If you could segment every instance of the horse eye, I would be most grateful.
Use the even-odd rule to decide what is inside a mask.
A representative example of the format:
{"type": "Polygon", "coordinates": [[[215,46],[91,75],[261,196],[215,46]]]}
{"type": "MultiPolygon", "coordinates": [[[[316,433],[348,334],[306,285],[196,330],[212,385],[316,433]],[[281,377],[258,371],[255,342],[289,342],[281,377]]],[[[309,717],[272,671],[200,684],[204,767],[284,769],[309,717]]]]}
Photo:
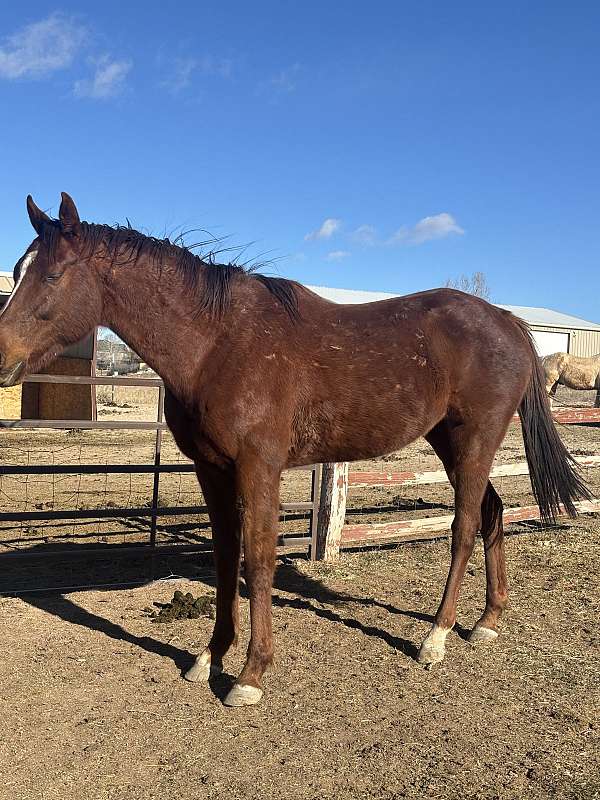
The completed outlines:
{"type": "Polygon", "coordinates": [[[56,284],[59,280],[61,278],[62,274],[55,274],[57,275],[48,274],[45,278],[46,283],[51,284],[56,284]]]}

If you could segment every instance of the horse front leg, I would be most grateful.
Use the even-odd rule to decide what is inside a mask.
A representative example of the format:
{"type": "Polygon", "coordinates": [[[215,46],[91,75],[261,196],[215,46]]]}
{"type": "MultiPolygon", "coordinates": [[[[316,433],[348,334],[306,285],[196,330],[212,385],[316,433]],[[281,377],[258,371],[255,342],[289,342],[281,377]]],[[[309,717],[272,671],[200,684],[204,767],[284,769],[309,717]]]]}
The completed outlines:
{"type": "Polygon", "coordinates": [[[240,506],[242,531],[244,547],[244,572],[250,600],[251,635],[245,664],[236,682],[225,699],[225,705],[237,707],[257,704],[263,695],[262,677],[273,657],[272,614],[272,590],[278,530],[280,471],[256,459],[252,459],[238,465],[237,488],[240,506]]]}
{"type": "Polygon", "coordinates": [[[197,464],[196,471],[208,509],[211,524],[216,577],[216,619],[212,636],[208,645],[185,675],[186,680],[193,682],[206,681],[213,675],[221,674],[223,667],[223,659],[230,647],[236,645],[239,625],[239,579],[241,540],[241,528],[234,476],[209,466],[197,464]]]}

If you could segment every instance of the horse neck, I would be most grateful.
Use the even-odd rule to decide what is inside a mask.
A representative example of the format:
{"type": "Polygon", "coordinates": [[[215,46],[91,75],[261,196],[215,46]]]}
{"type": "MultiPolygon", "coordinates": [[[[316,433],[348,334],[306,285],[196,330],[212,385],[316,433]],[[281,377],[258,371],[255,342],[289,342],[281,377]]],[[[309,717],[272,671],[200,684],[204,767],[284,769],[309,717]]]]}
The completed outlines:
{"type": "Polygon", "coordinates": [[[203,316],[195,314],[193,293],[187,290],[170,265],[159,267],[143,256],[137,262],[112,270],[109,279],[105,281],[104,311],[102,324],[110,328],[140,356],[163,380],[172,393],[183,401],[191,389],[194,377],[199,371],[215,340],[215,325],[203,316]]]}

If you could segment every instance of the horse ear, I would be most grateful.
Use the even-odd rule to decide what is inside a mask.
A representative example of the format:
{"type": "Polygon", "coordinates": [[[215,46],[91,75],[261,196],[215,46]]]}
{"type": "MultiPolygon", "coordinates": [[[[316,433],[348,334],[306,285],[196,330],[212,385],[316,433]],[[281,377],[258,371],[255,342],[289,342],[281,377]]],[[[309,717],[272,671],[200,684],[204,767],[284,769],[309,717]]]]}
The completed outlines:
{"type": "Polygon", "coordinates": [[[61,203],[59,211],[59,218],[61,225],[61,232],[66,235],[76,236],[80,233],[81,225],[79,215],[74,202],[70,196],[65,192],[61,192],[61,203]]]}
{"type": "Polygon", "coordinates": [[[45,224],[51,224],[52,220],[40,209],[36,205],[31,195],[27,195],[27,209],[31,224],[38,235],[40,235],[45,224]]]}

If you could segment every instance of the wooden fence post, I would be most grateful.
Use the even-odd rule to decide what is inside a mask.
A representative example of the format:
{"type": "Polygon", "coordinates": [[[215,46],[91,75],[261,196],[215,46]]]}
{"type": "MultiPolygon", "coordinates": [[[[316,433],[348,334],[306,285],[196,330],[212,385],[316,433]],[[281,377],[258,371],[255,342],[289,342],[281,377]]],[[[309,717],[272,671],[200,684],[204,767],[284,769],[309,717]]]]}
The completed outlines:
{"type": "Polygon", "coordinates": [[[316,560],[335,561],[339,556],[340,545],[345,516],[348,487],[348,463],[323,463],[320,501],[317,525],[316,547],[313,558],[316,560]]]}

